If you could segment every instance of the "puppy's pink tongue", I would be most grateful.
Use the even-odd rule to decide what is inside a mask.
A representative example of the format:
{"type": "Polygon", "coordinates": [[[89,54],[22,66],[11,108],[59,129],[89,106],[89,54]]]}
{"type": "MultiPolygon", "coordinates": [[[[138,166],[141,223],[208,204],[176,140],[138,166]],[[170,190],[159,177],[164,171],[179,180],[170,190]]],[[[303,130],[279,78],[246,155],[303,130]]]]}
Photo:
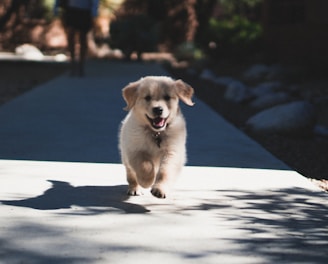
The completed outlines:
{"type": "Polygon", "coordinates": [[[153,122],[155,126],[159,127],[163,127],[165,124],[165,119],[163,118],[158,117],[158,118],[153,119],[153,122]]]}

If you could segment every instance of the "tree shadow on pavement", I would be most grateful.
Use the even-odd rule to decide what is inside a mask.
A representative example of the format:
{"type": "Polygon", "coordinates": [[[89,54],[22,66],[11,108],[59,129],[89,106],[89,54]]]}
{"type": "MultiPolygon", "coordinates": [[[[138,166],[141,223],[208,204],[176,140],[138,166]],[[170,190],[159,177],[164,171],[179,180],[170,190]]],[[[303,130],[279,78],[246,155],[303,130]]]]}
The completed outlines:
{"type": "Polygon", "coordinates": [[[31,208],[41,210],[69,209],[73,206],[79,206],[87,209],[85,214],[98,214],[107,212],[111,210],[119,210],[125,213],[146,213],[150,211],[140,205],[127,202],[126,201],[128,197],[125,193],[126,193],[127,186],[123,185],[109,186],[73,186],[68,182],[48,180],[52,184],[51,188],[47,190],[41,195],[34,197],[21,200],[8,200],[0,201],[3,204],[7,205],[31,208]]]}
{"type": "Polygon", "coordinates": [[[227,243],[237,244],[240,246],[235,254],[246,255],[251,254],[255,256],[263,257],[269,263],[327,263],[328,257],[326,250],[328,246],[328,205],[323,203],[328,197],[324,192],[318,191],[311,191],[301,188],[285,188],[254,192],[255,191],[231,190],[216,190],[220,198],[210,206],[206,203],[197,205],[193,210],[201,210],[205,207],[207,210],[211,210],[216,214],[218,223],[228,223],[245,235],[222,238],[227,243]],[[228,202],[230,208],[216,208],[216,204],[228,202]]]}
{"type": "MultiPolygon", "coordinates": [[[[196,189],[179,191],[179,198],[170,203],[168,208],[165,204],[155,204],[149,205],[153,212],[165,212],[166,217],[170,214],[174,215],[175,223],[182,232],[193,232],[192,228],[204,228],[204,224],[213,223],[209,244],[214,247],[204,249],[200,245],[197,253],[179,248],[184,243],[178,245],[179,250],[173,249],[165,251],[165,256],[178,257],[184,260],[196,259],[200,263],[219,256],[223,256],[253,261],[244,261],[251,263],[328,263],[327,251],[328,243],[328,205],[323,202],[327,199],[327,195],[320,191],[312,191],[301,188],[280,188],[282,189],[259,190],[221,189],[201,191],[196,189]],[[163,207],[160,211],[157,206],[163,207]]],[[[3,204],[43,210],[50,210],[70,208],[74,206],[84,207],[77,214],[85,212],[86,215],[96,215],[110,212],[114,210],[120,213],[145,213],[150,212],[144,206],[128,203],[125,193],[126,186],[122,185],[112,186],[80,186],[74,187],[67,182],[59,181],[49,181],[54,185],[41,195],[31,198],[19,200],[1,201],[3,204]]],[[[112,251],[124,253],[129,252],[158,252],[158,244],[132,246],[128,248],[120,247],[114,244],[101,244],[91,245],[96,248],[105,247],[112,251]]],[[[46,224],[43,231],[39,223],[27,223],[24,219],[24,224],[21,228],[22,233],[15,225],[15,231],[21,234],[25,232],[34,234],[34,228],[48,239],[49,230],[46,224]]],[[[158,218],[147,217],[148,228],[155,224],[157,230],[158,218]]],[[[163,237],[167,238],[171,233],[162,232],[163,237]]],[[[62,228],[57,228],[54,232],[61,232],[62,228]]],[[[0,245],[4,242],[0,240],[0,245]]]]}

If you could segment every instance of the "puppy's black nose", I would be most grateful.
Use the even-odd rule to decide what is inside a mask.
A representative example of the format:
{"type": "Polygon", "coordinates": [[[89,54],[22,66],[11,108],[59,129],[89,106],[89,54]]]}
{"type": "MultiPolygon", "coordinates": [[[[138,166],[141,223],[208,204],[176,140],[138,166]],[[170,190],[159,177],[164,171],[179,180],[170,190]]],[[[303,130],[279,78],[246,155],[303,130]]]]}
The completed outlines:
{"type": "Polygon", "coordinates": [[[154,107],[152,110],[154,115],[159,116],[161,116],[163,112],[163,108],[161,107],[154,107]]]}

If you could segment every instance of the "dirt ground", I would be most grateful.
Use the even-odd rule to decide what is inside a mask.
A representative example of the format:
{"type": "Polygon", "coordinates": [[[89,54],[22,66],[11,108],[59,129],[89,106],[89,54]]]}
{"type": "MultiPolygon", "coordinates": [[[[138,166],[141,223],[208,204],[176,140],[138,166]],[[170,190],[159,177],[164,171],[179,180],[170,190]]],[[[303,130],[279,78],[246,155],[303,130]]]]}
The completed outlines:
{"type": "MultiPolygon", "coordinates": [[[[328,191],[328,139],[315,137],[305,138],[290,138],[279,135],[256,135],[247,133],[249,136],[259,143],[279,159],[283,161],[292,168],[313,181],[324,189],[328,191]]],[[[69,66],[64,63],[49,63],[18,61],[0,61],[0,106],[25,92],[29,91],[38,85],[48,81],[66,72],[69,66]]],[[[253,111],[245,106],[228,102],[223,98],[222,89],[215,89],[215,85],[208,82],[191,76],[181,69],[169,68],[172,75],[176,78],[181,78],[194,87],[197,96],[230,122],[243,131],[244,122],[253,114],[253,111]]]]}

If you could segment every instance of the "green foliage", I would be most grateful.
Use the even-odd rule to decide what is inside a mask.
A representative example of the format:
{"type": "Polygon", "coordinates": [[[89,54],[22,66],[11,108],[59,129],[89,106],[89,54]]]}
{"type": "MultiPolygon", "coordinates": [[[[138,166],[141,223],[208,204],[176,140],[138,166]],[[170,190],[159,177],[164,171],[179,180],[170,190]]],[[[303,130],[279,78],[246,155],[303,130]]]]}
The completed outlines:
{"type": "Polygon", "coordinates": [[[257,50],[260,46],[262,34],[262,29],[260,24],[261,10],[261,5],[264,0],[215,0],[215,3],[211,2],[214,5],[209,5],[212,11],[207,10],[203,0],[198,0],[199,6],[205,8],[203,11],[197,9],[198,17],[201,17],[200,23],[196,37],[196,44],[200,46],[210,59],[216,59],[226,57],[242,56],[257,50]],[[211,17],[212,13],[215,17],[211,17]],[[202,18],[202,13],[204,13],[202,18]]]}
{"type": "Polygon", "coordinates": [[[212,44],[208,47],[206,47],[208,53],[212,56],[218,57],[227,56],[239,56],[243,53],[249,52],[256,48],[260,41],[262,34],[262,29],[259,23],[249,21],[248,19],[240,16],[234,16],[230,19],[219,20],[213,18],[209,21],[208,36],[207,34],[208,43],[212,44]]]}
{"type": "Polygon", "coordinates": [[[220,45],[243,45],[251,43],[258,39],[261,35],[262,31],[261,27],[258,23],[252,22],[247,19],[240,16],[233,16],[232,19],[227,19],[222,21],[215,19],[211,19],[209,25],[209,33],[213,41],[214,41],[220,45]]]}
{"type": "Polygon", "coordinates": [[[158,40],[158,26],[149,16],[145,15],[133,15],[111,22],[110,31],[111,38],[110,41],[110,47],[115,48],[121,49],[128,59],[133,51],[139,53],[150,51],[154,51],[156,48],[158,40]]]}
{"type": "Polygon", "coordinates": [[[238,9],[239,11],[239,12],[246,7],[249,8],[254,8],[258,5],[264,1],[262,0],[218,0],[218,2],[224,9],[225,13],[229,15],[238,13],[238,9]]]}
{"type": "Polygon", "coordinates": [[[49,20],[53,19],[54,14],[53,12],[54,2],[56,1],[52,0],[43,0],[42,3],[42,7],[44,14],[43,12],[43,16],[47,21],[51,21],[49,20]]]}
{"type": "Polygon", "coordinates": [[[174,55],[176,59],[182,61],[184,60],[191,61],[204,59],[204,55],[205,56],[202,50],[196,47],[195,43],[193,42],[184,42],[177,47],[174,52],[174,55]]]}

